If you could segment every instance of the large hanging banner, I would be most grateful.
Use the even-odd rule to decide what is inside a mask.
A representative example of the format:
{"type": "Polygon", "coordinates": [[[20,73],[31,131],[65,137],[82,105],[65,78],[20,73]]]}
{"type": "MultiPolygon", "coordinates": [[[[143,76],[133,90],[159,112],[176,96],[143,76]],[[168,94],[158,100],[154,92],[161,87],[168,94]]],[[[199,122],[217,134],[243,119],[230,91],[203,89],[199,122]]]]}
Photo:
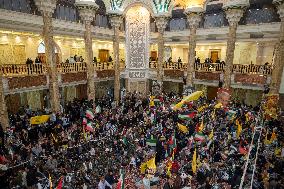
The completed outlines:
{"type": "Polygon", "coordinates": [[[218,103],[222,104],[223,107],[227,107],[230,101],[231,93],[232,92],[228,89],[224,88],[219,88],[217,94],[217,99],[218,103]]]}
{"type": "Polygon", "coordinates": [[[149,50],[150,28],[150,15],[149,11],[145,8],[141,6],[132,6],[126,13],[125,19],[126,21],[126,68],[129,69],[129,75],[128,73],[129,78],[136,79],[141,79],[146,78],[147,75],[145,69],[147,69],[149,65],[149,50]]]}
{"type": "Polygon", "coordinates": [[[153,96],[157,96],[161,94],[161,86],[159,82],[155,80],[153,80],[152,83],[152,94],[153,96]]]}

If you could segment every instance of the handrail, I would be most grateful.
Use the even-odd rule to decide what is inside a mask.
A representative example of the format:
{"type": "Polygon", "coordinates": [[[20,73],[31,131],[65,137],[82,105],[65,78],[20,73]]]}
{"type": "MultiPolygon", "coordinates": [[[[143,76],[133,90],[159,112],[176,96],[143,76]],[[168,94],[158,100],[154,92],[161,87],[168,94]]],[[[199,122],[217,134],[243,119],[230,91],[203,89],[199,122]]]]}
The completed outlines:
{"type": "Polygon", "coordinates": [[[233,67],[233,72],[235,73],[250,74],[254,74],[271,75],[272,73],[272,66],[270,65],[261,65],[245,64],[247,65],[239,64],[234,64],[233,67]]]}
{"type": "MultiPolygon", "coordinates": [[[[11,76],[32,75],[43,75],[47,73],[47,68],[45,64],[4,64],[0,66],[0,70],[4,76],[11,76]]],[[[273,67],[269,65],[234,64],[232,70],[233,73],[248,74],[271,75],[272,73],[273,67]]],[[[78,62],[76,63],[65,63],[57,64],[57,68],[58,72],[63,73],[68,73],[87,72],[87,64],[84,62],[78,62]]],[[[195,71],[200,72],[223,72],[226,65],[219,63],[195,63],[194,66],[195,71]]],[[[175,70],[186,71],[187,67],[187,63],[179,62],[164,62],[163,67],[164,70],[175,70]]],[[[108,70],[114,70],[114,62],[96,62],[93,63],[95,71],[108,70]]],[[[157,61],[149,61],[149,69],[157,69],[157,61]]],[[[120,65],[120,69],[125,69],[125,62],[121,60],[120,65]]]]}
{"type": "Polygon", "coordinates": [[[3,64],[5,65],[0,65],[1,73],[2,71],[3,76],[7,76],[24,75],[42,75],[46,73],[47,71],[46,66],[42,64],[3,64]]]}
{"type": "Polygon", "coordinates": [[[82,62],[78,62],[76,63],[62,63],[57,65],[57,68],[59,72],[64,73],[73,73],[82,72],[86,72],[87,68],[86,67],[86,63],[82,62]]]}
{"type": "Polygon", "coordinates": [[[218,63],[195,63],[195,66],[194,64],[195,71],[199,71],[212,72],[222,72],[224,69],[224,64],[218,63]]]}

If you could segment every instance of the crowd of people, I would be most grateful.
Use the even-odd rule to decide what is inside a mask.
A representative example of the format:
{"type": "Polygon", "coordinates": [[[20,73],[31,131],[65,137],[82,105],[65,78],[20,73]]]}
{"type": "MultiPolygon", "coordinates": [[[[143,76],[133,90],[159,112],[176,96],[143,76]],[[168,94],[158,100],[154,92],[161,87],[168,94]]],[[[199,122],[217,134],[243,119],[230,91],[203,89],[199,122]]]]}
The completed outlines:
{"type": "Polygon", "coordinates": [[[284,154],[282,122],[278,119],[264,121],[260,106],[252,108],[236,102],[231,102],[227,108],[216,107],[217,101],[208,101],[204,96],[196,101],[187,103],[179,110],[174,109],[175,104],[181,100],[180,96],[172,93],[155,97],[155,104],[150,98],[138,93],[133,93],[125,96],[119,105],[115,105],[110,98],[105,97],[95,102],[75,99],[66,105],[61,113],[50,115],[50,119],[44,123],[36,125],[30,125],[30,117],[47,114],[44,110],[35,112],[25,109],[16,114],[10,115],[10,127],[5,133],[1,130],[0,173],[0,188],[49,188],[51,184],[55,187],[63,183],[63,188],[97,188],[101,189],[112,188],[123,188],[120,182],[124,182],[123,186],[130,189],[137,188],[191,189],[200,188],[238,188],[242,181],[246,189],[250,184],[251,179],[253,188],[263,189],[283,187],[283,160],[284,154]],[[88,123],[85,122],[86,111],[91,112],[95,112],[88,119],[88,123]],[[247,157],[251,159],[250,163],[246,167],[247,157]],[[154,157],[154,163],[148,164],[154,157]]]}

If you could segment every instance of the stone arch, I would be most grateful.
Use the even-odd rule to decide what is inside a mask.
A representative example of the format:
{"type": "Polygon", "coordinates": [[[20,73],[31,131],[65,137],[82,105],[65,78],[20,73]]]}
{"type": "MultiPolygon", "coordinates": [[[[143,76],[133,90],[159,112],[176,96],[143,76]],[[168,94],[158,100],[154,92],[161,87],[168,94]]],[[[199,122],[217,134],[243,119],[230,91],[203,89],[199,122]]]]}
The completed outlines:
{"type": "MultiPolygon", "coordinates": [[[[57,58],[56,61],[57,63],[61,63],[62,61],[62,55],[60,46],[54,41],[53,40],[53,45],[55,48],[54,50],[57,58]]],[[[37,51],[38,57],[39,55],[40,59],[44,59],[45,50],[45,46],[44,41],[41,41],[38,46],[37,51]]]]}
{"type": "Polygon", "coordinates": [[[148,0],[143,1],[139,0],[134,0],[136,1],[130,0],[125,0],[122,6],[123,13],[124,17],[125,15],[129,9],[131,9],[133,7],[137,6],[141,6],[147,9],[152,17],[153,15],[154,17],[155,11],[154,13],[155,7],[153,6],[153,2],[148,0]]]}

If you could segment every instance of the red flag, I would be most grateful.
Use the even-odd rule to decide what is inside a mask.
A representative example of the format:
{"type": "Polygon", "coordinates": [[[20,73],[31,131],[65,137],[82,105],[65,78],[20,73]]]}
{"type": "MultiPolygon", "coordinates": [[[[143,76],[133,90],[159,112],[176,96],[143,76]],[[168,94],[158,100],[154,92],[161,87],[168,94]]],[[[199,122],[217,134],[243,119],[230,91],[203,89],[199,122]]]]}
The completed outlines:
{"type": "Polygon", "coordinates": [[[62,175],[56,188],[57,189],[62,189],[63,183],[63,177],[62,175]]]}

